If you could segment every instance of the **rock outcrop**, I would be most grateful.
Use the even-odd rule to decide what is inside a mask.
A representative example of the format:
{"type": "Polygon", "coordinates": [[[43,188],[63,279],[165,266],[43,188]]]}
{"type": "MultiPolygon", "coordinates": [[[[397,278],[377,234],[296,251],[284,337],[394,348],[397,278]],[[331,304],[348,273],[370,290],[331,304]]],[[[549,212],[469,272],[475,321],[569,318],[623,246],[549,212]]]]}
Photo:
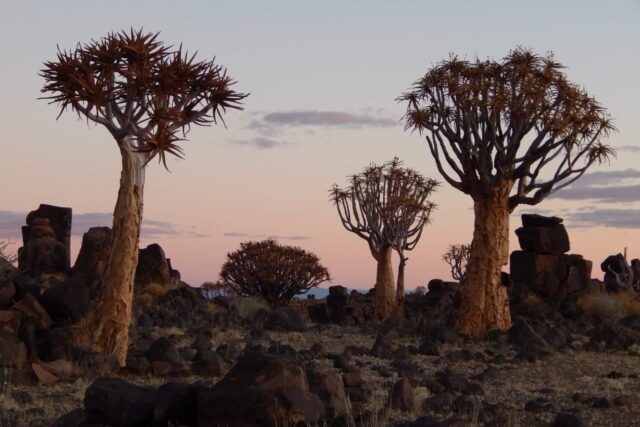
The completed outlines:
{"type": "Polygon", "coordinates": [[[545,298],[558,301],[569,295],[585,290],[589,287],[592,267],[592,262],[584,259],[581,255],[567,253],[570,249],[569,238],[561,218],[536,215],[522,214],[523,227],[517,229],[516,233],[522,250],[512,252],[510,259],[510,275],[512,288],[516,289],[524,287],[545,298]]]}

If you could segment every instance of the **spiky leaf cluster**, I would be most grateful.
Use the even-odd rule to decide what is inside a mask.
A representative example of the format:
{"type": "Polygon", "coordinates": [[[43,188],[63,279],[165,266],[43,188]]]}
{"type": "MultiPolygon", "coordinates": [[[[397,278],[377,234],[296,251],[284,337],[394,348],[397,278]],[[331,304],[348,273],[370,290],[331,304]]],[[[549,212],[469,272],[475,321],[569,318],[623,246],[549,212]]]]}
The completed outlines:
{"type": "Polygon", "coordinates": [[[614,128],[605,109],[585,91],[567,80],[562,70],[563,66],[554,60],[553,55],[540,56],[528,49],[516,48],[500,62],[485,60],[466,61],[453,56],[432,68],[405,93],[398,100],[407,104],[405,123],[407,129],[416,130],[425,135],[431,152],[441,173],[447,182],[457,189],[471,195],[478,195],[502,181],[516,182],[515,189],[509,200],[509,207],[512,211],[518,204],[535,204],[551,193],[571,183],[581,176],[591,164],[609,159],[615,152],[600,141],[614,128]]]}
{"type": "Polygon", "coordinates": [[[341,221],[346,229],[367,240],[374,256],[380,247],[388,245],[399,251],[413,249],[417,243],[435,205],[429,198],[439,185],[436,180],[424,178],[421,174],[409,168],[402,167],[402,163],[397,157],[381,165],[372,164],[360,173],[350,177],[348,187],[341,189],[335,184],[330,192],[330,196],[337,208],[341,221]]]}
{"type": "Polygon", "coordinates": [[[101,39],[78,45],[72,50],[58,50],[56,60],[47,62],[39,74],[46,80],[41,92],[48,94],[43,97],[60,106],[60,116],[65,110],[70,109],[92,121],[104,125],[119,143],[123,143],[125,137],[134,137],[136,141],[136,150],[147,154],[147,162],[156,156],[166,166],[166,154],[182,157],[183,151],[177,143],[184,138],[190,129],[190,124],[205,125],[222,121],[222,115],[228,108],[240,109],[241,100],[248,95],[234,91],[231,87],[235,83],[223,67],[212,61],[197,61],[194,54],[189,54],[180,47],[174,49],[158,41],[158,33],[145,33],[132,30],[128,32],[111,33],[101,39]]]}
{"type": "Polygon", "coordinates": [[[320,260],[317,256],[298,247],[282,245],[271,239],[261,241],[252,241],[241,243],[240,249],[227,254],[227,259],[222,267],[220,275],[221,283],[233,293],[243,296],[260,296],[273,305],[280,305],[290,300],[296,295],[303,294],[322,283],[331,279],[328,270],[320,264],[320,260]]]}

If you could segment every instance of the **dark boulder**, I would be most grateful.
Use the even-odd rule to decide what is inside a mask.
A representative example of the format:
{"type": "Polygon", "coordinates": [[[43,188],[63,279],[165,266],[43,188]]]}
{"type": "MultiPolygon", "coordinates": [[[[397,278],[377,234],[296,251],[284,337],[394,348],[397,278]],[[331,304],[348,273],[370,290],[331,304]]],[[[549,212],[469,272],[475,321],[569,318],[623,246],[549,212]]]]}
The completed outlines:
{"type": "Polygon", "coordinates": [[[340,376],[335,373],[328,372],[318,369],[308,369],[307,373],[309,384],[309,390],[319,396],[323,403],[326,411],[326,418],[333,419],[345,417],[348,411],[347,404],[347,400],[343,382],[340,376]]]}
{"type": "Polygon", "coordinates": [[[522,227],[515,230],[521,249],[525,251],[541,254],[551,254],[560,255],[570,251],[570,246],[568,234],[563,224],[558,224],[547,227],[522,227]]]}
{"type": "Polygon", "coordinates": [[[74,275],[99,275],[105,272],[110,255],[112,243],[112,230],[108,227],[92,227],[83,235],[81,247],[75,262],[73,269],[74,275]]]}
{"type": "Polygon", "coordinates": [[[97,299],[100,286],[100,279],[96,278],[77,277],[73,277],[62,282],[53,284],[43,293],[39,299],[43,306],[57,324],[63,325],[77,322],[87,314],[97,299]]]}
{"type": "Polygon", "coordinates": [[[203,427],[224,425],[251,426],[267,426],[316,424],[324,415],[324,405],[318,396],[309,392],[307,377],[300,364],[288,358],[260,353],[247,353],[227,374],[221,381],[211,388],[201,390],[198,397],[198,425],[203,427]]]}
{"type": "Polygon", "coordinates": [[[190,384],[174,382],[170,382],[160,386],[156,391],[153,416],[156,427],[180,426],[197,427],[197,419],[198,413],[197,409],[198,391],[200,387],[195,384],[190,384]]]}
{"type": "Polygon", "coordinates": [[[27,348],[25,344],[18,339],[15,335],[2,331],[0,331],[0,367],[10,367],[21,368],[26,365],[27,359],[27,348]]]}
{"type": "Polygon", "coordinates": [[[47,265],[54,270],[48,272],[68,271],[70,267],[70,242],[72,218],[72,208],[67,208],[44,204],[40,204],[38,209],[30,212],[27,216],[26,221],[27,225],[22,227],[23,243],[24,249],[20,255],[19,266],[20,270],[34,267],[33,260],[33,253],[29,253],[29,245],[33,240],[42,238],[42,230],[37,229],[45,223],[51,231],[51,237],[59,243],[54,251],[60,252],[48,258],[54,262],[47,265]]]}
{"type": "Polygon", "coordinates": [[[75,360],[80,360],[83,356],[91,351],[91,338],[88,332],[84,329],[73,326],[62,326],[48,331],[38,339],[38,347],[39,353],[44,360],[56,360],[60,359],[75,360]]]}
{"type": "Polygon", "coordinates": [[[16,294],[16,289],[14,285],[11,281],[8,280],[4,281],[0,281],[0,310],[3,310],[7,308],[11,305],[16,294]]]}
{"type": "Polygon", "coordinates": [[[158,244],[152,244],[139,251],[139,255],[135,278],[136,287],[141,290],[152,283],[163,285],[168,285],[171,281],[171,269],[163,250],[158,244]]]}
{"type": "Polygon", "coordinates": [[[33,323],[38,331],[44,331],[50,329],[52,325],[52,319],[44,308],[32,294],[26,294],[17,303],[12,306],[11,310],[21,313],[24,319],[30,319],[33,323]]]}
{"type": "Polygon", "coordinates": [[[551,347],[545,339],[524,319],[520,317],[512,326],[508,331],[509,341],[517,347],[519,352],[517,357],[522,360],[533,362],[537,360],[542,356],[549,354],[551,351],[551,347]]]}
{"type": "Polygon", "coordinates": [[[203,350],[196,353],[194,361],[191,366],[193,373],[197,375],[209,377],[221,377],[225,370],[224,361],[220,355],[215,352],[208,350],[203,350]]]}
{"type": "Polygon", "coordinates": [[[389,398],[389,406],[393,409],[397,409],[403,411],[411,411],[415,405],[415,395],[413,387],[410,381],[406,378],[402,378],[393,385],[389,398]]]}
{"type": "Polygon", "coordinates": [[[138,386],[117,378],[98,378],[86,389],[84,400],[84,406],[88,421],[96,424],[126,427],[140,427],[153,425],[156,392],[151,388],[138,386]]]}
{"type": "Polygon", "coordinates": [[[0,330],[11,334],[16,335],[19,333],[21,322],[23,317],[21,313],[16,311],[10,310],[0,310],[0,330]]]}
{"type": "Polygon", "coordinates": [[[536,214],[522,214],[521,217],[523,227],[529,228],[534,227],[552,227],[563,223],[563,219],[558,217],[553,216],[549,217],[536,214]]]}
{"type": "Polygon", "coordinates": [[[57,239],[49,223],[49,220],[44,218],[35,218],[29,228],[29,237],[25,239],[25,246],[19,250],[19,270],[28,272],[32,275],[47,274],[54,274],[67,271],[69,267],[69,247],[65,245],[57,239]]]}

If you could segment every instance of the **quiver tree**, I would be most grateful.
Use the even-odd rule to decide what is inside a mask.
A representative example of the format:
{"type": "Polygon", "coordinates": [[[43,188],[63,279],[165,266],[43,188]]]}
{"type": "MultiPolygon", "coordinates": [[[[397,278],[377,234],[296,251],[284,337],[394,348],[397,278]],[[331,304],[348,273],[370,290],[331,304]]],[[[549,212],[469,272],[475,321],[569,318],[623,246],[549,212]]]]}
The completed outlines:
{"type": "Polygon", "coordinates": [[[426,137],[429,149],[443,178],[453,187],[471,196],[474,203],[475,222],[468,269],[468,282],[464,291],[456,327],[461,332],[478,337],[493,328],[506,329],[511,323],[506,290],[500,282],[501,267],[508,262],[508,216],[520,204],[535,205],[552,193],[574,182],[594,163],[600,163],[616,153],[601,141],[613,128],[606,110],[583,90],[569,81],[551,55],[540,56],[519,47],[499,62],[487,60],[463,61],[454,56],[433,67],[399,100],[407,103],[406,129],[416,130],[426,137]]]}
{"type": "Polygon", "coordinates": [[[454,244],[449,246],[447,251],[441,258],[449,265],[452,278],[462,284],[466,283],[466,270],[469,259],[471,245],[466,244],[454,244]]]}
{"type": "Polygon", "coordinates": [[[60,115],[68,108],[90,121],[104,126],[113,137],[123,159],[117,202],[114,210],[112,251],[103,281],[102,291],[95,309],[94,342],[95,350],[113,355],[124,365],[128,342],[128,329],[130,325],[134,275],[137,263],[139,238],[143,207],[143,191],[145,180],[145,167],[155,156],[167,168],[166,155],[182,156],[182,149],[176,144],[185,138],[192,124],[201,125],[217,123],[227,108],[240,109],[240,102],[247,95],[231,90],[233,82],[223,67],[211,61],[197,61],[180,47],[176,49],[163,45],[153,33],[131,32],[111,33],[101,39],[82,44],[69,51],[58,50],[56,60],[45,63],[40,75],[46,80],[42,91],[51,102],[60,105],[60,115]]]}
{"type": "Polygon", "coordinates": [[[341,189],[335,184],[331,191],[331,198],[337,208],[342,223],[345,228],[367,241],[370,251],[377,264],[375,291],[375,305],[374,309],[376,317],[383,319],[388,317],[395,312],[402,311],[404,298],[404,270],[407,259],[403,252],[412,250],[417,244],[435,206],[428,198],[440,183],[432,179],[426,179],[416,171],[402,167],[397,157],[380,166],[373,164],[366,168],[359,174],[351,176],[347,188],[341,189]],[[392,259],[393,250],[397,251],[400,257],[397,290],[394,281],[392,259]]]}
{"type": "Polygon", "coordinates": [[[220,274],[220,284],[236,295],[245,296],[260,296],[273,306],[284,304],[297,295],[304,294],[326,281],[331,280],[328,270],[320,264],[320,260],[317,256],[298,247],[282,245],[271,239],[255,242],[251,241],[242,243],[239,250],[227,254],[227,259],[223,265],[220,274]]]}

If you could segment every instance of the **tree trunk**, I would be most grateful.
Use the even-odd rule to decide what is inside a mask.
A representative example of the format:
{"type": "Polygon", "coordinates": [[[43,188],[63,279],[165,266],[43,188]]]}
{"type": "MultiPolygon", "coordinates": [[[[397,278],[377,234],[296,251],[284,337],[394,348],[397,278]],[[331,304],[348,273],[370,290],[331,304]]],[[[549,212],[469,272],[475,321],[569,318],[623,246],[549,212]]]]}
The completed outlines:
{"type": "Polygon", "coordinates": [[[125,366],[132,307],[134,278],[138,260],[139,240],[143,206],[143,190],[145,178],[144,155],[133,151],[133,140],[128,136],[119,145],[122,157],[122,167],[119,192],[114,212],[113,227],[113,240],[111,253],[104,277],[100,297],[94,312],[95,317],[93,342],[94,350],[114,356],[121,366],[125,366]]]}
{"type": "Polygon", "coordinates": [[[394,313],[395,305],[395,283],[392,265],[392,258],[393,250],[391,246],[383,246],[378,253],[377,262],[377,270],[375,290],[374,314],[377,319],[383,320],[389,317],[394,313]]]}
{"type": "Polygon", "coordinates": [[[405,302],[405,274],[404,274],[407,258],[404,257],[402,253],[400,253],[400,261],[398,269],[398,273],[396,295],[396,314],[400,315],[404,314],[405,302]]]}
{"type": "Polygon", "coordinates": [[[511,320],[508,302],[507,288],[501,284],[501,275],[502,267],[508,263],[509,238],[509,220],[508,197],[513,183],[504,182],[496,189],[486,194],[473,196],[475,217],[473,238],[471,246],[470,258],[467,267],[466,284],[464,288],[456,326],[457,330],[465,334],[475,337],[480,337],[490,330],[495,329],[508,329],[511,325],[511,320]]]}

